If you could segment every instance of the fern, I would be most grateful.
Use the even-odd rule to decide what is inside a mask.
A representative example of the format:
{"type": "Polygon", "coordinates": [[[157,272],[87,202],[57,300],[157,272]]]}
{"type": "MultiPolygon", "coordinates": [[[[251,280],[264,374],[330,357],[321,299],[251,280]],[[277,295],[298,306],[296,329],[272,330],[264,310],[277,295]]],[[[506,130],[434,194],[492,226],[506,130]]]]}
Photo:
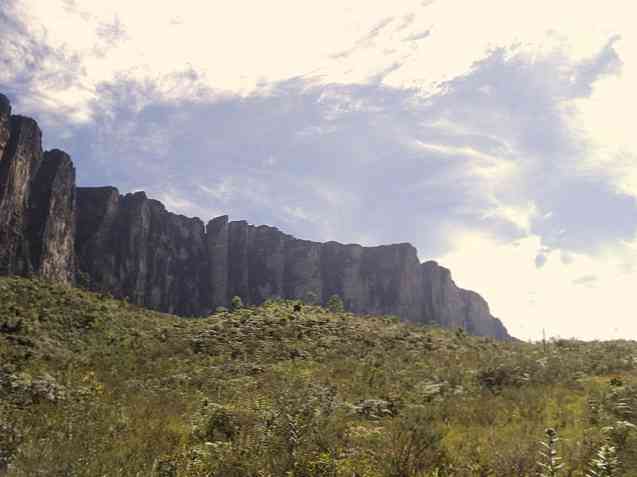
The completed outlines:
{"type": "Polygon", "coordinates": [[[588,477],[612,477],[617,476],[620,463],[616,453],[616,448],[609,444],[604,444],[598,451],[596,455],[592,460],[590,465],[591,469],[587,476],[588,477]]]}
{"type": "Polygon", "coordinates": [[[557,443],[559,440],[556,430],[552,428],[548,428],[545,432],[546,436],[546,440],[540,443],[544,449],[540,452],[541,460],[537,463],[543,470],[539,473],[540,477],[554,477],[558,475],[560,470],[563,466],[562,459],[558,456],[557,449],[557,443]]]}

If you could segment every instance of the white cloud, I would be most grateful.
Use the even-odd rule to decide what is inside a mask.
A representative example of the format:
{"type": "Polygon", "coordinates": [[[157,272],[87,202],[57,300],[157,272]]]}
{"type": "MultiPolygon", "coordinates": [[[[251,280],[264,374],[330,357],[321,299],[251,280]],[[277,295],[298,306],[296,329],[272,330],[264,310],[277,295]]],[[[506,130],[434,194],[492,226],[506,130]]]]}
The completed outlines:
{"type": "Polygon", "coordinates": [[[625,251],[615,250],[597,258],[574,253],[567,264],[557,260],[548,260],[541,269],[534,266],[533,259],[540,245],[539,237],[530,236],[521,240],[502,244],[487,236],[467,232],[456,238],[453,252],[438,259],[450,267],[457,283],[461,286],[475,289],[488,299],[494,316],[503,317],[511,333],[515,336],[525,339],[541,339],[543,330],[550,336],[573,337],[584,339],[605,339],[631,337],[637,336],[637,322],[634,318],[633,294],[637,283],[637,273],[620,273],[621,264],[628,260],[634,260],[637,255],[627,256],[625,251]],[[529,301],[529,294],[533,295],[533,300],[529,301]]]}

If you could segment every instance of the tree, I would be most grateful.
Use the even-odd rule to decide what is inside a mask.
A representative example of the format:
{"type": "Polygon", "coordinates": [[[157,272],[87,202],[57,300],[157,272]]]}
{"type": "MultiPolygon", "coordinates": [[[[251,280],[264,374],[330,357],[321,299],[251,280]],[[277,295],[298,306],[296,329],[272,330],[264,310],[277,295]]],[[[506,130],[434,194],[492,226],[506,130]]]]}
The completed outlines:
{"type": "Polygon", "coordinates": [[[231,301],[231,307],[233,311],[244,307],[243,303],[241,297],[237,296],[234,296],[231,301]]]}
{"type": "Polygon", "coordinates": [[[343,301],[339,295],[333,294],[329,299],[327,303],[327,308],[331,311],[335,313],[339,313],[344,311],[344,306],[343,301]]]}

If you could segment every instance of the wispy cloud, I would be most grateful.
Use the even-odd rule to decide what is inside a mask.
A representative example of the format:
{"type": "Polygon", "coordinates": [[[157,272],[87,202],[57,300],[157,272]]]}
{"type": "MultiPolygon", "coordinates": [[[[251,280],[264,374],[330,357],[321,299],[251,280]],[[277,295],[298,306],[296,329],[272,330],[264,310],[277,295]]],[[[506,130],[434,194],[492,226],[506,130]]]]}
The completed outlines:
{"type": "Polygon", "coordinates": [[[573,281],[572,283],[576,285],[583,285],[592,286],[598,279],[596,275],[588,275],[582,276],[574,280],[573,281]]]}
{"type": "Polygon", "coordinates": [[[430,36],[431,32],[431,30],[427,30],[420,32],[411,34],[407,36],[402,40],[404,41],[417,41],[425,39],[430,36]]]}
{"type": "Polygon", "coordinates": [[[394,21],[394,17],[387,17],[380,21],[375,25],[361,38],[350,48],[331,55],[331,58],[336,59],[346,59],[356,52],[362,49],[368,48],[373,45],[373,40],[377,37],[394,21]]]}

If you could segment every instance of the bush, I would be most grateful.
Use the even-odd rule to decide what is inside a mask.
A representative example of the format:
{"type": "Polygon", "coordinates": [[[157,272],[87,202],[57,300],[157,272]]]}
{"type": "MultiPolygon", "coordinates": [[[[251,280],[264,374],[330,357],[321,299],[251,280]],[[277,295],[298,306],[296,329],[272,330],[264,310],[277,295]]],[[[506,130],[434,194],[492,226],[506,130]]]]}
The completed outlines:
{"type": "Polygon", "coordinates": [[[332,312],[337,313],[343,312],[344,310],[344,306],[343,301],[340,296],[335,294],[330,297],[326,305],[328,309],[332,312]]]}
{"type": "Polygon", "coordinates": [[[231,307],[233,311],[236,310],[243,308],[244,305],[240,296],[234,296],[231,301],[231,307]]]}

